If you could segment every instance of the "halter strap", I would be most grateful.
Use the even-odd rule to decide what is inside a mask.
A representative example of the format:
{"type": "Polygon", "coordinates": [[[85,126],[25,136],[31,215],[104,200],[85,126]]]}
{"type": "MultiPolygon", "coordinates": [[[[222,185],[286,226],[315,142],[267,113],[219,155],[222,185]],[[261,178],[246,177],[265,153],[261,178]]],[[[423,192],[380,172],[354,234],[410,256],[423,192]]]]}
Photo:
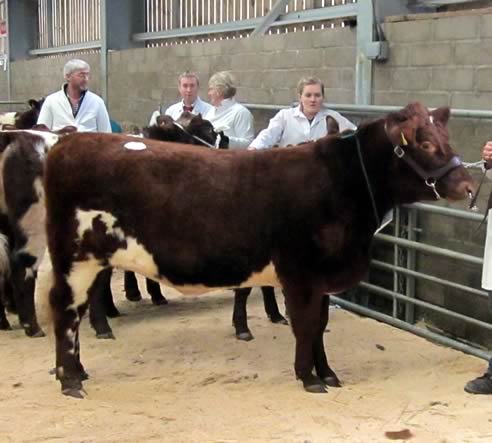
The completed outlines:
{"type": "Polygon", "coordinates": [[[184,127],[179,123],[175,121],[173,121],[173,124],[185,133],[194,139],[198,141],[204,145],[210,148],[218,148],[218,146],[213,145],[209,143],[203,139],[193,134],[192,134],[184,127]]]}

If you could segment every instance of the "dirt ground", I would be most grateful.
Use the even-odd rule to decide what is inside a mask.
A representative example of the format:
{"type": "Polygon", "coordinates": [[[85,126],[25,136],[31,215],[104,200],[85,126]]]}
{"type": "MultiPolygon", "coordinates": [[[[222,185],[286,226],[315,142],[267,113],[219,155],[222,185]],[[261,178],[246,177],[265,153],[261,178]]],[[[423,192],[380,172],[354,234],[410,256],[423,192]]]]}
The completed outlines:
{"type": "Polygon", "coordinates": [[[13,332],[0,332],[0,442],[301,442],[390,442],[386,432],[404,431],[411,442],[492,442],[492,396],[472,396],[463,391],[464,382],[484,372],[486,362],[456,351],[435,345],[415,336],[370,319],[362,318],[340,309],[332,309],[326,340],[331,365],[345,385],[340,389],[332,388],[325,395],[305,393],[293,374],[294,339],[289,327],[271,324],[266,319],[260,294],[255,290],[249,300],[249,319],[255,341],[237,342],[231,326],[233,294],[229,291],[198,297],[182,296],[168,290],[169,306],[154,307],[148,297],[136,304],[123,299],[121,276],[112,284],[118,294],[117,305],[125,315],[111,322],[117,340],[97,340],[86,318],[81,329],[82,360],[91,377],[85,384],[87,398],[78,400],[61,396],[59,383],[48,372],[54,362],[54,342],[51,330],[46,338],[28,339],[17,326],[13,332]]]}

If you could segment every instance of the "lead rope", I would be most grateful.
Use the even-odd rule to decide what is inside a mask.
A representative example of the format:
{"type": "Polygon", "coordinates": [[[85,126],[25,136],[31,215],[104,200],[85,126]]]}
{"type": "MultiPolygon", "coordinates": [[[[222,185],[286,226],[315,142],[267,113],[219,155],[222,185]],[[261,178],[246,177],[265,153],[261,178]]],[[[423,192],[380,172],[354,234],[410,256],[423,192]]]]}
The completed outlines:
{"type": "Polygon", "coordinates": [[[361,166],[366,183],[369,194],[370,197],[375,219],[377,224],[376,229],[381,225],[379,216],[377,210],[374,195],[370,183],[368,176],[363,159],[359,140],[356,134],[354,134],[356,141],[358,155],[361,166]]]}

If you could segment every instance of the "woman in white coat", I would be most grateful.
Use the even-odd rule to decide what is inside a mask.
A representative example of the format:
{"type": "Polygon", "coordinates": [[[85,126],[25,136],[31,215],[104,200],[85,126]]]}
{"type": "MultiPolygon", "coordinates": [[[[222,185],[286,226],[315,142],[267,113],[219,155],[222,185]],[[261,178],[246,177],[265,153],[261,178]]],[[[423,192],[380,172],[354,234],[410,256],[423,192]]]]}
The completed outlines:
{"type": "Polygon", "coordinates": [[[260,149],[269,148],[275,146],[284,147],[318,139],[324,136],[328,133],[327,121],[328,116],[332,117],[338,124],[340,133],[345,130],[355,130],[356,126],[351,122],[336,111],[330,110],[322,107],[324,100],[324,86],[320,79],[313,77],[304,77],[298,83],[297,88],[299,105],[293,108],[284,109],[278,112],[270,121],[268,127],[260,132],[250,146],[251,149],[260,149]]]}
{"type": "Polygon", "coordinates": [[[213,107],[205,114],[204,118],[212,123],[216,131],[223,131],[225,135],[229,137],[229,149],[242,148],[248,147],[254,137],[254,123],[253,116],[248,109],[236,101],[235,97],[236,93],[235,79],[230,72],[224,71],[215,73],[210,79],[208,94],[213,107]]]}
{"type": "MultiPolygon", "coordinates": [[[[487,291],[489,295],[489,309],[492,314],[492,219],[492,210],[489,208],[487,223],[487,230],[485,243],[484,256],[482,271],[482,280],[481,284],[483,289],[487,291]]],[[[466,383],[464,388],[466,392],[473,394],[492,394],[492,359],[490,359],[488,365],[487,371],[482,375],[466,383]]],[[[492,179],[492,141],[488,141],[484,146],[482,150],[482,158],[485,162],[486,175],[490,179],[492,179]]]]}

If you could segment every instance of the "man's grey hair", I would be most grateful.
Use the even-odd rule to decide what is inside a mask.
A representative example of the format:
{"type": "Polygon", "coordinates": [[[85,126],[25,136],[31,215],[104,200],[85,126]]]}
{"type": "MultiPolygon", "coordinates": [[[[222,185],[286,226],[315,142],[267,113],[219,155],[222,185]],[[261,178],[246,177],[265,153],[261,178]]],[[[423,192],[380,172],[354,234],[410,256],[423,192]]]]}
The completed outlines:
{"type": "Polygon", "coordinates": [[[323,98],[325,94],[324,89],[324,85],[322,81],[319,78],[315,77],[304,77],[302,78],[301,78],[297,85],[297,91],[298,95],[302,95],[305,86],[312,85],[320,85],[320,86],[323,98]]]}
{"type": "Polygon", "coordinates": [[[213,75],[212,76],[209,81],[209,88],[214,89],[221,93],[225,99],[231,98],[235,96],[237,90],[235,85],[236,81],[234,77],[230,72],[226,71],[220,71],[213,75]]]}
{"type": "Polygon", "coordinates": [[[185,71],[179,75],[178,80],[178,85],[181,85],[181,80],[184,78],[192,78],[196,79],[198,87],[199,85],[199,79],[198,75],[194,72],[190,71],[185,71]]]}
{"type": "Polygon", "coordinates": [[[84,60],[76,59],[72,59],[67,62],[64,67],[63,72],[65,80],[70,74],[71,74],[75,71],[83,70],[87,70],[90,71],[90,65],[86,62],[84,60]]]}

